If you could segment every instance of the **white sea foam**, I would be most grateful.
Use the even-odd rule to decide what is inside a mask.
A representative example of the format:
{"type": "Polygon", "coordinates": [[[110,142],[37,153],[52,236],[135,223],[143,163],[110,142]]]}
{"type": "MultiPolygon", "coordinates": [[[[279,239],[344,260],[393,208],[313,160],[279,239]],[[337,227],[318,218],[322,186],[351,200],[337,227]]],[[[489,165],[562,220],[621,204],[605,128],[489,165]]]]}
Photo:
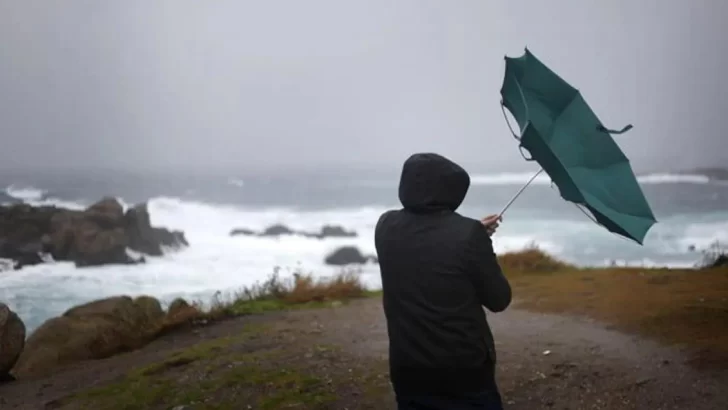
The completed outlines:
{"type": "Polygon", "coordinates": [[[643,184],[689,183],[698,184],[707,184],[711,182],[711,179],[705,175],[678,174],[660,173],[638,176],[638,181],[643,184]]]}
{"type": "Polygon", "coordinates": [[[30,187],[22,187],[13,185],[9,185],[5,190],[6,194],[11,197],[21,200],[26,201],[37,201],[42,199],[45,194],[45,191],[36,188],[30,187]]]}
{"type": "MultiPolygon", "coordinates": [[[[524,184],[532,178],[537,171],[532,172],[508,173],[486,174],[476,174],[471,176],[471,185],[505,185],[524,184]]],[[[551,184],[551,179],[544,172],[535,178],[532,184],[538,184],[547,185],[551,184]]]]}
{"type": "MultiPolygon", "coordinates": [[[[658,173],[637,176],[638,182],[643,185],[652,184],[681,184],[685,183],[696,184],[706,184],[714,182],[708,176],[702,175],[680,174],[658,173]]],[[[490,174],[475,174],[471,176],[471,183],[474,185],[517,185],[524,184],[530,180],[537,171],[531,172],[498,173],[490,174]]],[[[536,177],[532,184],[541,185],[547,185],[551,184],[551,180],[549,176],[543,173],[536,177]]]]}
{"type": "Polygon", "coordinates": [[[32,187],[22,187],[11,185],[5,188],[5,194],[10,197],[35,206],[40,206],[53,205],[64,208],[71,209],[83,209],[84,205],[73,201],[66,201],[56,198],[48,197],[46,191],[32,187]]]}

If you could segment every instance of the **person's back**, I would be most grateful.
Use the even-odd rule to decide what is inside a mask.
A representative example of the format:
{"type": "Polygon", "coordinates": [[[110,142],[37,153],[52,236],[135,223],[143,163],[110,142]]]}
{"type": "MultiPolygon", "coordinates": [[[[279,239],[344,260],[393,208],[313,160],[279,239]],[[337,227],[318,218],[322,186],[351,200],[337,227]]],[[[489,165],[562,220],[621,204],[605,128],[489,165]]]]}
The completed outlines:
{"type": "Polygon", "coordinates": [[[467,408],[501,408],[500,399],[494,377],[496,361],[494,343],[482,306],[494,311],[503,311],[511,302],[511,289],[499,267],[488,231],[480,221],[464,217],[455,212],[464,199],[470,184],[469,176],[460,166],[437,154],[415,154],[405,162],[400,180],[399,197],[404,209],[385,212],[376,224],[375,241],[381,272],[384,306],[390,342],[390,377],[401,408],[419,408],[417,403],[435,408],[459,408],[458,398],[475,405],[467,408]]]}

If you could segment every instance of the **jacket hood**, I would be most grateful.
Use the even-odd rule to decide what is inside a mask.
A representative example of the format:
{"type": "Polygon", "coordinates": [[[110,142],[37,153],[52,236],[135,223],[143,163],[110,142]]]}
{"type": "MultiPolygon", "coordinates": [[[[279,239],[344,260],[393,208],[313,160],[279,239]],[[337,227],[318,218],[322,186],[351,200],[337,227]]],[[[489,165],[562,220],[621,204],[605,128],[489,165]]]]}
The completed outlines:
{"type": "Polygon", "coordinates": [[[461,166],[438,154],[430,153],[418,153],[409,157],[404,163],[399,184],[399,199],[405,209],[416,212],[433,212],[445,210],[455,211],[463,201],[470,186],[470,178],[468,174],[461,166]]]}

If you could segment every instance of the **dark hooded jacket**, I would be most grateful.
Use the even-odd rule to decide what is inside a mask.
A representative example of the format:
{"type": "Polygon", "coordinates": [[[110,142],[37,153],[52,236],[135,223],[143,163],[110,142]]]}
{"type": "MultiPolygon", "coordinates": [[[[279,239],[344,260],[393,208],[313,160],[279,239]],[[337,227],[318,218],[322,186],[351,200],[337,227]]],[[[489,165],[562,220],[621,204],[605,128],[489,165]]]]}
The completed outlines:
{"type": "Polygon", "coordinates": [[[464,199],[470,184],[469,174],[462,168],[439,154],[414,154],[404,163],[399,188],[399,197],[404,209],[388,211],[381,216],[375,229],[375,243],[380,265],[383,291],[383,302],[390,342],[389,353],[391,381],[397,394],[469,393],[497,388],[494,379],[496,357],[493,338],[483,307],[495,312],[504,310],[511,302],[511,289],[498,264],[489,235],[479,221],[459,215],[456,211],[464,199]]]}

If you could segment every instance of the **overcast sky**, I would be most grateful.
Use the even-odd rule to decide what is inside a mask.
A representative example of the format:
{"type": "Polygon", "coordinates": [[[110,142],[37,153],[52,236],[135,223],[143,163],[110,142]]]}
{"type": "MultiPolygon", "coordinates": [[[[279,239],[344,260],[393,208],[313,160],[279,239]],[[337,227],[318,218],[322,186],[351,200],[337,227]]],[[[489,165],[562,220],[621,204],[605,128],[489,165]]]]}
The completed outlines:
{"type": "Polygon", "coordinates": [[[499,0],[424,0],[188,1],[0,0],[0,168],[39,166],[87,168],[242,170],[325,168],[344,165],[375,169],[396,168],[414,151],[437,151],[478,170],[516,170],[525,166],[503,120],[499,102],[505,55],[520,56],[525,46],[582,92],[607,127],[618,128],[632,122],[635,128],[617,139],[637,170],[728,164],[726,117],[728,105],[728,45],[728,0],[499,0]]]}

